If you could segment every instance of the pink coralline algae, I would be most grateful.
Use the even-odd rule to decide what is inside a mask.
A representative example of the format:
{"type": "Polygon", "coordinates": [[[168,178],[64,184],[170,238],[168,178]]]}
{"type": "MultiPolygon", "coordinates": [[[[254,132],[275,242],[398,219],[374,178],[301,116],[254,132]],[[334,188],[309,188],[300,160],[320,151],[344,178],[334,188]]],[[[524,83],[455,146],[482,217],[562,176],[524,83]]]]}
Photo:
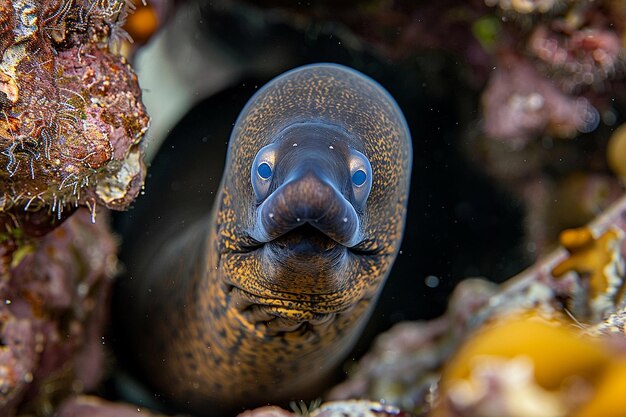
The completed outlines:
{"type": "Polygon", "coordinates": [[[528,50],[545,65],[546,71],[561,89],[570,92],[589,87],[602,88],[605,81],[621,69],[624,56],[619,36],[615,31],[597,28],[586,28],[579,30],[568,30],[563,26],[560,31],[550,29],[545,25],[538,25],[530,36],[528,50]]]}
{"type": "Polygon", "coordinates": [[[600,123],[600,115],[612,112],[611,92],[624,76],[626,55],[623,38],[623,18],[625,10],[621,2],[539,1],[484,0],[487,5],[498,5],[503,24],[499,25],[499,35],[495,48],[495,69],[482,96],[485,123],[483,132],[487,137],[523,145],[534,139],[547,138],[573,138],[579,134],[593,132],[600,123]]]}
{"type": "Polygon", "coordinates": [[[516,56],[509,55],[502,58],[493,73],[483,94],[484,130],[489,137],[516,142],[521,145],[538,136],[548,133],[558,137],[572,137],[581,132],[587,132],[596,128],[599,122],[599,113],[586,98],[569,96],[557,88],[554,84],[544,77],[528,62],[516,56]]]}
{"type": "Polygon", "coordinates": [[[51,415],[57,402],[69,394],[94,389],[99,382],[103,372],[104,350],[103,327],[107,320],[107,301],[109,290],[116,267],[116,244],[108,230],[105,216],[100,216],[94,225],[88,210],[80,209],[63,224],[42,238],[20,247],[14,255],[8,275],[0,276],[0,389],[0,416],[12,416],[18,409],[41,415],[51,415]]]}
{"type": "Polygon", "coordinates": [[[41,346],[38,346],[31,322],[26,319],[19,319],[10,313],[7,307],[3,306],[0,312],[0,320],[3,324],[0,334],[3,346],[0,352],[0,409],[11,415],[20,400],[25,387],[32,382],[37,362],[37,350],[41,350],[41,346]]]}
{"type": "Polygon", "coordinates": [[[124,208],[136,197],[143,183],[144,169],[140,155],[139,145],[148,125],[136,76],[124,58],[114,52],[125,34],[120,27],[126,15],[127,2],[123,0],[98,1],[32,0],[16,0],[0,6],[0,51],[2,55],[0,66],[0,215],[5,214],[1,224],[5,230],[22,227],[26,214],[41,210],[50,213],[50,218],[63,219],[63,212],[85,205],[94,211],[97,204],[116,209],[124,208]]]}
{"type": "Polygon", "coordinates": [[[156,414],[142,408],[128,404],[110,402],[97,397],[85,396],[79,396],[68,400],[61,405],[56,415],[59,417],[157,417],[162,415],[156,414]]]}

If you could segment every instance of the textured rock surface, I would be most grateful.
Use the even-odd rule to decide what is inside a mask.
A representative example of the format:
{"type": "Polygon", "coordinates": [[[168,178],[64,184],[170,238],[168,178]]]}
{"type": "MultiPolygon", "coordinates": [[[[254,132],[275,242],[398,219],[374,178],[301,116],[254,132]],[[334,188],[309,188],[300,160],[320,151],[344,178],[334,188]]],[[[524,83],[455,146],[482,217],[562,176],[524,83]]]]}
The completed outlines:
{"type": "Polygon", "coordinates": [[[63,213],[73,210],[77,206],[86,206],[95,211],[95,205],[122,210],[137,196],[143,182],[144,169],[140,156],[139,143],[148,126],[148,119],[140,99],[141,93],[135,75],[125,59],[115,52],[124,35],[121,26],[127,13],[125,1],[15,0],[4,5],[0,18],[4,30],[0,47],[3,56],[0,65],[0,205],[1,233],[30,223],[28,217],[30,213],[43,209],[52,218],[63,219],[63,213]]]}
{"type": "Polygon", "coordinates": [[[141,102],[141,92],[132,69],[117,51],[124,34],[120,27],[127,14],[127,1],[14,0],[0,2],[0,203],[0,415],[11,416],[17,412],[51,416],[59,401],[70,394],[95,389],[104,373],[104,327],[107,316],[109,287],[116,268],[116,244],[108,228],[106,215],[95,221],[97,205],[122,210],[132,202],[142,187],[145,170],[141,157],[140,142],[148,126],[148,119],[141,102]]]}
{"type": "Polygon", "coordinates": [[[160,414],[153,413],[147,410],[128,404],[110,402],[97,397],[89,396],[80,396],[69,399],[60,406],[56,415],[58,417],[158,417],[160,414]]]}
{"type": "Polygon", "coordinates": [[[584,403],[583,415],[606,409],[620,410],[621,397],[608,394],[608,389],[622,387],[626,379],[626,373],[619,371],[615,376],[610,369],[624,369],[626,354],[624,347],[624,286],[626,282],[626,197],[622,197],[612,208],[585,227],[566,231],[561,234],[561,247],[535,265],[498,287],[483,280],[467,280],[457,287],[446,316],[433,322],[401,324],[379,338],[373,350],[363,358],[357,371],[348,381],[333,389],[330,398],[385,398],[402,408],[419,413],[428,410],[436,401],[451,402],[450,408],[440,407],[433,415],[474,417],[495,415],[508,416],[544,415],[549,416],[570,416],[577,407],[584,403]],[[482,354],[492,354],[498,358],[478,369],[463,391],[448,391],[450,376],[442,389],[438,382],[441,371],[455,374],[461,361],[467,369],[482,354]],[[551,378],[572,378],[585,377],[586,396],[579,398],[570,391],[545,393],[546,387],[533,378],[533,371],[551,378]],[[586,357],[582,366],[592,369],[598,368],[588,356],[587,349],[602,357],[602,378],[591,378],[564,364],[579,362],[586,357]],[[464,343],[470,345],[471,355],[460,353],[462,359],[449,360],[464,343]],[[518,356],[536,355],[535,363],[516,362],[518,356]],[[536,403],[540,399],[545,403],[535,411],[524,408],[522,404],[536,403]],[[533,342],[527,345],[514,340],[522,335],[533,342]],[[594,339],[607,334],[619,335],[614,338],[594,339]],[[581,342],[572,343],[581,338],[581,328],[587,331],[581,342]],[[559,326],[566,330],[552,330],[550,326],[559,326]],[[507,333],[506,324],[515,330],[507,333]],[[549,360],[543,360],[542,348],[549,360]],[[485,331],[490,338],[481,339],[485,331]],[[488,329],[474,334],[481,327],[488,329]],[[489,410],[499,410],[494,414],[489,414],[489,410]]]}
{"type": "Polygon", "coordinates": [[[107,216],[101,215],[93,225],[88,209],[80,209],[59,227],[42,238],[22,246],[14,256],[8,274],[0,277],[0,399],[0,415],[11,416],[18,410],[43,415],[51,414],[59,401],[69,394],[94,389],[100,381],[104,371],[105,348],[104,329],[108,315],[107,300],[116,266],[116,244],[108,229],[107,216]]]}

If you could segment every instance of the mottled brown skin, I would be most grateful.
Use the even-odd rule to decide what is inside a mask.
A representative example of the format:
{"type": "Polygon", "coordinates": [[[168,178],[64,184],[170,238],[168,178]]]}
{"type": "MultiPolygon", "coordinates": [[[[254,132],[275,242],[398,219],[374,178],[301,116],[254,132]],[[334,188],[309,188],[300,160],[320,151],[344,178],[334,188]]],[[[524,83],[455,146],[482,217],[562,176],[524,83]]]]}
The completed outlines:
{"type": "MultiPolygon", "coordinates": [[[[355,71],[336,65],[314,65],[297,69],[275,79],[255,95],[241,113],[231,137],[226,167],[211,215],[154,250],[146,248],[146,254],[131,270],[124,317],[138,366],[150,387],[180,409],[202,415],[232,414],[244,407],[313,397],[319,394],[330,374],[353,346],[363,327],[397,254],[403,230],[411,165],[410,136],[403,117],[395,102],[380,86],[355,71]],[[354,143],[336,143],[338,148],[354,147],[368,157],[373,171],[371,193],[363,209],[359,213],[361,240],[351,248],[339,244],[320,233],[306,230],[286,234],[269,243],[262,244],[251,237],[258,203],[251,185],[250,169],[257,152],[292,125],[311,121],[343,129],[354,143]],[[303,253],[289,250],[307,239],[311,241],[303,253]]],[[[307,201],[308,187],[302,186],[302,201],[307,201]]]]}

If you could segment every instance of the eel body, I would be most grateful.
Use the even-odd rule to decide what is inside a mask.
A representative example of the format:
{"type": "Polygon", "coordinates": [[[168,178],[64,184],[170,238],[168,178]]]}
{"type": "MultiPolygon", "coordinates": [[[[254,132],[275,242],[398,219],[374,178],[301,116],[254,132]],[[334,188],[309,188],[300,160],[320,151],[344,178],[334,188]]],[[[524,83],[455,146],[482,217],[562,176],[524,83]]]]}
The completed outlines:
{"type": "Polygon", "coordinates": [[[409,129],[396,103],[380,85],[354,70],[333,63],[303,66],[275,78],[252,97],[241,113],[231,135],[225,169],[212,209],[193,224],[168,230],[135,244],[133,259],[127,260],[127,272],[118,289],[116,313],[125,343],[130,346],[133,363],[144,383],[178,409],[200,415],[232,414],[243,407],[310,398],[320,394],[332,372],[352,348],[367,319],[398,252],[404,226],[412,156],[409,129]]]}

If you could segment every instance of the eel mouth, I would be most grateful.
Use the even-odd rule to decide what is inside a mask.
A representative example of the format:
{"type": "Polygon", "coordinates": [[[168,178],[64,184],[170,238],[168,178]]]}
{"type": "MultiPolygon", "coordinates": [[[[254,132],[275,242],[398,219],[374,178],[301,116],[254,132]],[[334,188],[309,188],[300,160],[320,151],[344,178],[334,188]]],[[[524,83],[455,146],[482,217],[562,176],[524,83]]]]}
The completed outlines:
{"type": "Polygon", "coordinates": [[[304,258],[299,261],[310,263],[314,261],[317,257],[327,260],[338,256],[342,253],[348,250],[348,247],[340,243],[315,227],[315,224],[305,223],[265,243],[267,249],[273,253],[275,260],[279,257],[283,259],[296,258],[304,258]]]}
{"type": "Polygon", "coordinates": [[[264,265],[265,278],[250,288],[244,283],[229,283],[230,302],[246,321],[275,332],[293,332],[305,329],[320,330],[329,325],[338,315],[350,310],[356,302],[350,297],[345,280],[347,267],[350,259],[349,253],[350,249],[328,236],[313,225],[306,223],[258,246],[256,254],[264,265]]]}
{"type": "Polygon", "coordinates": [[[311,225],[305,224],[287,232],[262,245],[258,254],[267,271],[267,278],[250,288],[244,283],[229,283],[230,303],[248,323],[258,326],[265,326],[270,332],[292,332],[306,329],[321,330],[330,324],[338,315],[350,310],[355,303],[346,290],[344,279],[349,249],[329,237],[311,225]]]}

